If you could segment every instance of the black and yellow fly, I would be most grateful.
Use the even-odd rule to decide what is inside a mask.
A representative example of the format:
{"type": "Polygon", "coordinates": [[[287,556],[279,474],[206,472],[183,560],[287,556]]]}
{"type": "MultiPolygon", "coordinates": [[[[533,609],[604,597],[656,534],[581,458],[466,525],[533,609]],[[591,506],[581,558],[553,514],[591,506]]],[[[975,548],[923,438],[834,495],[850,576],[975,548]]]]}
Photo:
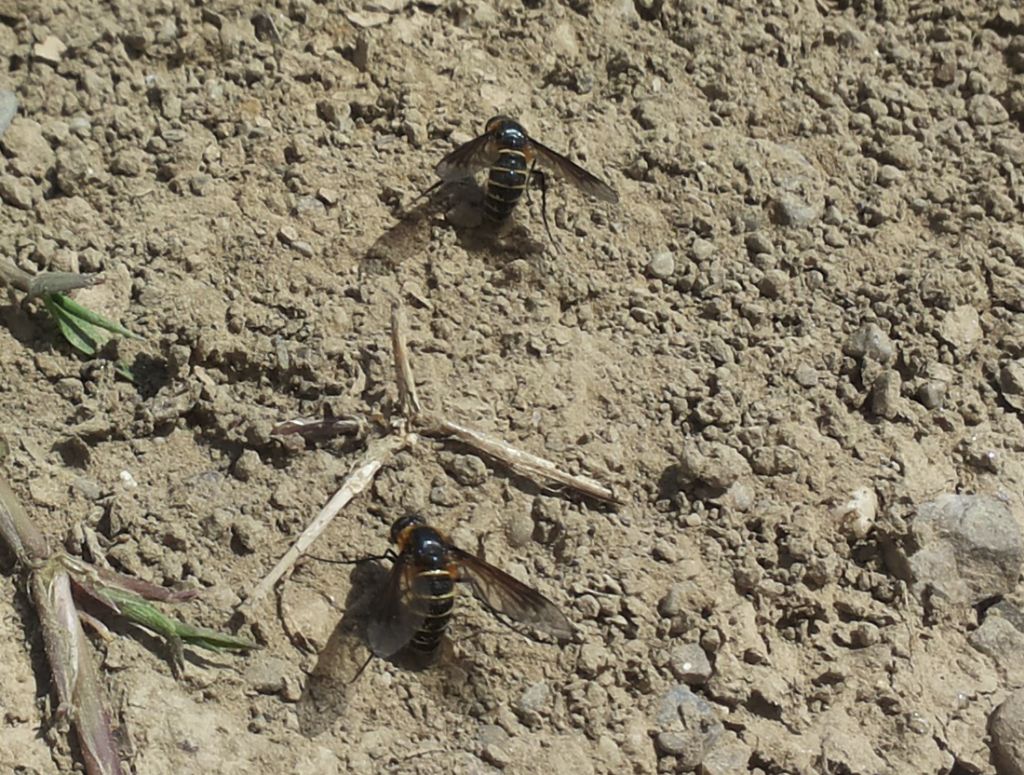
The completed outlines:
{"type": "Polygon", "coordinates": [[[425,654],[432,654],[442,641],[453,609],[456,583],[467,582],[477,596],[491,611],[532,626],[564,641],[572,637],[573,627],[557,606],[537,591],[481,559],[456,547],[438,531],[428,525],[419,516],[408,516],[396,520],[391,529],[391,539],[399,551],[383,555],[394,562],[388,581],[371,615],[367,630],[368,646],[377,657],[390,658],[406,646],[425,654]]]}
{"type": "Polygon", "coordinates": [[[524,192],[533,184],[541,190],[543,221],[549,238],[554,243],[548,223],[546,198],[548,175],[567,180],[586,194],[610,203],[618,203],[618,193],[607,184],[578,165],[529,136],[521,124],[507,116],[496,116],[486,123],[484,133],[454,150],[437,165],[436,171],[442,183],[456,181],[473,175],[482,169],[489,170],[485,191],[484,214],[493,224],[501,224],[507,220],[524,192]]]}

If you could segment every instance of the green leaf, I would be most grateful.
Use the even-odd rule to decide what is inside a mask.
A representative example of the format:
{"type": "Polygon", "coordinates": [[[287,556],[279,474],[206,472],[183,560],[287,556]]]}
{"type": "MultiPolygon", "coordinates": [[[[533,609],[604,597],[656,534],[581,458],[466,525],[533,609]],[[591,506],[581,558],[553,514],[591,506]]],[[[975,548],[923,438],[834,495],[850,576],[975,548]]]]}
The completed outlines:
{"type": "Polygon", "coordinates": [[[197,627],[180,621],[163,613],[153,605],[135,594],[124,590],[112,587],[101,587],[93,590],[101,597],[107,600],[123,617],[156,633],[170,642],[183,641],[198,647],[213,651],[247,651],[259,648],[257,644],[242,638],[203,627],[197,627]]]}
{"type": "MultiPolygon", "coordinates": [[[[54,293],[43,297],[45,307],[55,321],[61,333],[73,348],[90,357],[95,356],[104,343],[110,340],[112,333],[138,339],[142,339],[123,326],[107,319],[72,300],[64,294],[54,293]]],[[[118,361],[115,365],[115,371],[131,381],[136,381],[129,366],[124,361],[118,361]]]]}

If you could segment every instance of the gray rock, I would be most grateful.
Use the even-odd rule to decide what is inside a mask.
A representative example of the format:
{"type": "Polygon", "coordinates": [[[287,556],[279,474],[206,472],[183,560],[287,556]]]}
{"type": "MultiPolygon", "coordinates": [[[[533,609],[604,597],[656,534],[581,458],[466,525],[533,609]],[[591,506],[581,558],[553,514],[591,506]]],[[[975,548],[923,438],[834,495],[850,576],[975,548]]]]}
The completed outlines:
{"type": "Polygon", "coordinates": [[[714,244],[710,241],[699,238],[695,238],[691,247],[693,259],[699,263],[705,261],[711,257],[715,250],[714,244]]]}
{"type": "Polygon", "coordinates": [[[943,339],[956,348],[958,355],[963,356],[973,352],[983,336],[979,313],[972,305],[961,305],[946,313],[939,327],[939,333],[943,339]]]}
{"type": "Polygon", "coordinates": [[[782,226],[807,227],[819,220],[822,213],[822,208],[814,205],[800,197],[789,193],[783,193],[773,200],[773,220],[782,226]]]}
{"type": "Polygon", "coordinates": [[[2,137],[16,115],[18,107],[18,101],[16,95],[12,92],[0,89],[0,137],[2,137]]]}
{"type": "Polygon", "coordinates": [[[31,177],[41,181],[53,167],[55,160],[54,152],[45,138],[40,124],[30,119],[17,118],[8,127],[0,143],[9,156],[13,157],[10,162],[10,168],[19,175],[31,177]]]}
{"type": "Polygon", "coordinates": [[[724,728],[711,704],[684,685],[676,685],[662,695],[656,706],[654,720],[656,744],[663,753],[678,757],[677,765],[683,772],[692,770],[700,765],[706,753],[713,747],[724,732],[724,728]]]}
{"type": "Polygon", "coordinates": [[[996,710],[992,717],[989,729],[991,736],[991,745],[996,766],[1000,775],[1024,775],[1024,690],[1018,690],[1006,699],[996,710]]]}
{"type": "Polygon", "coordinates": [[[1018,359],[1005,365],[1000,372],[1000,387],[1004,398],[1015,410],[1024,411],[1024,359],[1018,359]]]}
{"type": "Polygon", "coordinates": [[[671,649],[669,661],[669,668],[676,678],[691,686],[699,686],[705,684],[712,674],[711,665],[704,650],[700,645],[695,643],[679,645],[671,649]]]}
{"type": "Polygon", "coordinates": [[[648,275],[657,279],[667,279],[673,275],[675,268],[675,261],[672,253],[666,250],[655,253],[651,258],[646,269],[648,275]]]}
{"type": "Polygon", "coordinates": [[[1024,562],[1024,539],[1020,525],[1022,521],[1004,501],[988,495],[944,495],[919,507],[910,524],[909,542],[904,547],[893,547],[889,557],[895,571],[911,583],[915,594],[922,596],[930,590],[939,594],[955,604],[974,605],[985,599],[1007,594],[1015,588],[1024,562]]]}
{"type": "Polygon", "coordinates": [[[968,104],[968,114],[973,125],[992,125],[1004,123],[1009,120],[1009,115],[1005,107],[994,97],[988,94],[980,94],[971,98],[968,104]]]}
{"type": "Polygon", "coordinates": [[[745,743],[740,740],[731,732],[727,732],[705,756],[701,763],[701,775],[732,775],[747,772],[749,760],[753,753],[753,749],[745,743]]]}
{"type": "Polygon", "coordinates": [[[32,190],[21,182],[21,180],[11,175],[0,175],[0,200],[14,207],[25,210],[31,209],[33,203],[32,190]]]}
{"type": "Polygon", "coordinates": [[[484,483],[488,477],[488,470],[485,463],[478,457],[474,455],[455,455],[444,463],[445,469],[455,481],[464,486],[478,486],[484,483]]]}
{"type": "Polygon", "coordinates": [[[875,416],[884,418],[888,420],[893,420],[898,416],[900,408],[900,398],[902,386],[902,379],[896,370],[888,370],[881,373],[875,381],[872,387],[871,406],[872,412],[875,416]]]}
{"type": "Polygon", "coordinates": [[[850,338],[845,349],[846,353],[856,358],[868,358],[882,364],[889,364],[896,358],[896,347],[888,335],[876,323],[869,323],[864,325],[850,338]]]}
{"type": "Polygon", "coordinates": [[[728,446],[718,443],[708,444],[703,450],[693,443],[687,443],[680,456],[678,476],[684,486],[699,482],[717,490],[726,490],[740,478],[751,473],[751,467],[742,454],[728,446]]]}
{"type": "Polygon", "coordinates": [[[968,640],[972,647],[991,658],[1010,683],[1019,685],[1024,674],[1024,664],[1020,659],[1020,654],[1024,652],[1024,634],[1008,620],[1000,616],[987,615],[980,627],[969,636],[968,640]]]}

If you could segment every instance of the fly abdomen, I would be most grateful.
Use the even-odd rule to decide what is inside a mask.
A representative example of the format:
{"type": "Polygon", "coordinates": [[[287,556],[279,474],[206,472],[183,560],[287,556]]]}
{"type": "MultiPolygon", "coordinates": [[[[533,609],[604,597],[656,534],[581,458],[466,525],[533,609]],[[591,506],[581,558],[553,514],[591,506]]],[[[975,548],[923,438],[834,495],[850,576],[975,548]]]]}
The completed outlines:
{"type": "Polygon", "coordinates": [[[425,589],[425,593],[416,600],[415,604],[424,617],[424,621],[411,640],[411,645],[422,652],[434,652],[445,633],[453,606],[454,594],[454,582],[448,568],[420,571],[417,579],[425,589]]]}
{"type": "Polygon", "coordinates": [[[485,215],[494,222],[499,223],[507,219],[525,190],[528,181],[527,160],[523,151],[502,148],[499,152],[499,157],[489,171],[484,207],[485,215]]]}

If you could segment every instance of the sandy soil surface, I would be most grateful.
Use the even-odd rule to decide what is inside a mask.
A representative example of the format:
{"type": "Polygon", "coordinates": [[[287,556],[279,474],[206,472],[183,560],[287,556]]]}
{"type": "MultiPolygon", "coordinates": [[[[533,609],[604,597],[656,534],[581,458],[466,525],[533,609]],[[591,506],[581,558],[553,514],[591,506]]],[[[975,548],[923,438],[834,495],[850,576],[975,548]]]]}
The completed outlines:
{"type": "MultiPolygon", "coordinates": [[[[108,282],[76,297],[147,337],[116,349],[136,367],[138,386],[116,377],[110,358],[85,363],[59,341],[41,308],[10,296],[0,308],[0,433],[10,448],[2,469],[49,537],[77,552],[91,533],[114,568],[158,583],[204,589],[182,615],[220,628],[362,457],[361,440],[308,443],[270,435],[275,422],[302,415],[383,413],[395,398],[388,327],[392,302],[405,305],[420,396],[432,408],[613,486],[625,503],[611,508],[544,489],[438,440],[399,453],[313,547],[324,558],[381,554],[393,518],[414,511],[559,603],[579,632],[564,648],[510,631],[464,594],[452,623],[453,655],[419,673],[377,660],[335,703],[309,701],[323,652],[347,607],[372,598],[380,573],[306,562],[241,631],[264,645],[250,657],[194,655],[177,681],[157,640],[126,633],[96,645],[133,773],[443,772],[968,773],[992,772],[988,717],[1023,680],[1017,630],[978,646],[988,604],[939,605],[911,590],[887,550],[908,535],[920,505],[950,492],[995,495],[1021,523],[1024,380],[1024,20],[1011,2],[552,0],[322,2],[0,2],[0,87],[16,92],[22,109],[0,144],[0,251],[27,269],[102,271],[108,282]],[[563,183],[549,193],[556,252],[545,238],[538,197],[520,207],[507,235],[476,239],[457,211],[414,203],[438,160],[498,112],[517,116],[534,136],[611,183],[621,203],[595,203],[563,183]]],[[[0,584],[0,769],[46,775],[75,769],[74,749],[48,719],[49,682],[35,620],[6,554],[0,584]]],[[[1020,595],[1011,586],[997,597],[1009,622],[1020,595]]]]}

